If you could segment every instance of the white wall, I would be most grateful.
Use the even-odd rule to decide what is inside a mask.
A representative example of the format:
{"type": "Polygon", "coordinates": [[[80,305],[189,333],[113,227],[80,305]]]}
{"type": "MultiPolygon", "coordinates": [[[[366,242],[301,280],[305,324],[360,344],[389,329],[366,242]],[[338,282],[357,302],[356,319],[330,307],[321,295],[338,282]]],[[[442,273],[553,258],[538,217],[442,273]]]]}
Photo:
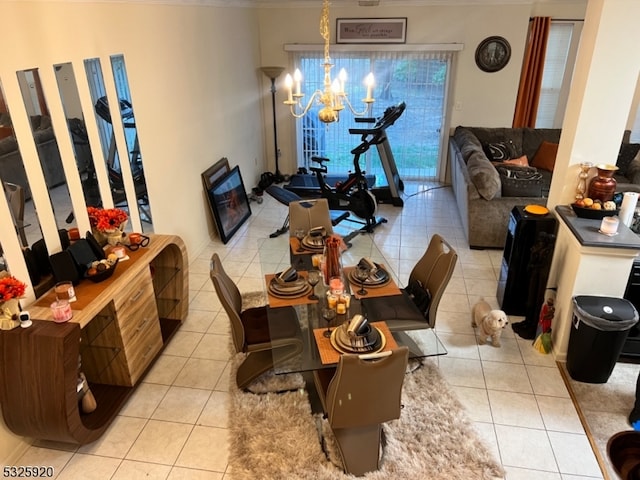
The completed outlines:
{"type": "MultiPolygon", "coordinates": [[[[521,3],[517,5],[452,6],[344,7],[332,6],[330,11],[331,41],[335,43],[335,18],[407,17],[407,44],[461,43],[465,47],[457,55],[451,96],[452,104],[459,103],[462,109],[452,111],[450,126],[464,125],[494,127],[511,127],[528,25],[529,16],[541,15],[559,18],[583,18],[586,1],[576,0],[576,3],[528,5],[521,3]],[[475,64],[475,48],[484,38],[495,35],[504,36],[512,47],[511,61],[503,70],[493,73],[482,72],[475,64]]],[[[282,45],[289,43],[322,44],[318,30],[320,6],[311,8],[261,8],[259,18],[262,65],[280,65],[292,72],[292,64],[282,45]]],[[[286,98],[283,86],[284,74],[276,80],[279,146],[282,151],[280,167],[283,173],[293,173],[296,169],[294,128],[295,124],[283,102],[286,98]]],[[[273,169],[273,146],[271,137],[266,134],[268,158],[273,169]]],[[[265,116],[265,129],[271,132],[271,120],[265,116]]],[[[262,89],[267,91],[270,81],[264,76],[262,89]]],[[[265,104],[264,109],[269,113],[272,106],[265,104]]]]}
{"type": "MultiPolygon", "coordinates": [[[[84,75],[83,58],[101,57],[104,72],[112,54],[124,54],[136,115],[136,119],[156,232],[178,234],[185,240],[191,256],[209,240],[212,230],[205,198],[202,191],[200,173],[222,157],[227,156],[232,166],[239,164],[248,190],[257,182],[262,165],[256,165],[263,152],[259,74],[257,16],[254,10],[243,8],[187,7],[152,5],[53,3],[2,2],[2,35],[5,43],[0,64],[0,77],[20,143],[24,143],[23,156],[32,167],[40,165],[33,149],[28,148],[30,133],[15,74],[17,70],[36,67],[40,69],[49,107],[58,95],[52,65],[72,61],[77,79],[84,75]]],[[[0,235],[12,272],[26,279],[18,243],[4,202],[0,202],[0,235]]],[[[25,444],[0,426],[0,463],[6,464],[25,444]]],[[[30,184],[43,201],[37,211],[44,220],[45,234],[51,236],[53,216],[44,204],[48,199],[42,183],[35,180],[30,184]]],[[[65,130],[64,120],[54,118],[54,127],[58,133],[65,130]]]]}

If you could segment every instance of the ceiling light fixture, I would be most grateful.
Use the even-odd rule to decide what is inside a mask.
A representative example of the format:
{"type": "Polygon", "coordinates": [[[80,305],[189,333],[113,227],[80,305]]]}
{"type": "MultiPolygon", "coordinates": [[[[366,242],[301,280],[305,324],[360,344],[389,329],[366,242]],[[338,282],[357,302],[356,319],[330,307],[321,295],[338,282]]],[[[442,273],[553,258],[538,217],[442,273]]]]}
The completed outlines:
{"type": "Polygon", "coordinates": [[[374,83],[373,73],[369,73],[365,79],[367,90],[366,97],[362,100],[365,105],[364,110],[360,112],[356,111],[350,102],[344,89],[347,76],[345,69],[341,69],[336,79],[331,80],[331,69],[334,65],[331,61],[329,49],[330,41],[329,12],[329,0],[323,0],[323,4],[320,22],[320,33],[324,40],[324,61],[322,65],[324,69],[324,90],[319,89],[314,92],[306,106],[302,105],[301,100],[304,95],[301,91],[302,74],[297,68],[293,77],[289,74],[285,77],[285,87],[288,93],[288,98],[284,103],[290,107],[291,114],[296,118],[301,118],[308,113],[315,100],[318,105],[323,105],[318,114],[320,120],[325,123],[330,123],[339,120],[339,114],[347,105],[354,115],[361,116],[368,114],[371,104],[375,101],[372,95],[374,83]]]}

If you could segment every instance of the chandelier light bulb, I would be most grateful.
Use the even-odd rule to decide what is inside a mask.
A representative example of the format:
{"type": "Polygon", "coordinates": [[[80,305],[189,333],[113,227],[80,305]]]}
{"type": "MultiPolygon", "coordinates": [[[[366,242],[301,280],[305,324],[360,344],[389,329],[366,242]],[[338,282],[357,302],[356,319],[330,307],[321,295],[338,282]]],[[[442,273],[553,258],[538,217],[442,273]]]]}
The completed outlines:
{"type": "Polygon", "coordinates": [[[336,79],[331,80],[331,72],[332,64],[329,50],[330,42],[329,11],[329,0],[323,0],[323,5],[320,22],[320,33],[324,41],[324,61],[322,65],[324,72],[323,88],[314,91],[306,105],[301,104],[301,99],[304,95],[301,91],[302,75],[299,69],[295,70],[293,77],[288,74],[285,79],[285,87],[288,93],[288,98],[284,103],[290,107],[291,114],[296,118],[302,118],[307,114],[314,103],[322,107],[317,115],[321,122],[330,123],[339,120],[339,112],[346,107],[356,116],[363,116],[369,113],[371,103],[375,101],[372,95],[374,83],[373,73],[366,77],[367,94],[364,100],[364,110],[359,112],[352,106],[345,92],[345,86],[347,75],[345,68],[341,69],[336,79]]]}

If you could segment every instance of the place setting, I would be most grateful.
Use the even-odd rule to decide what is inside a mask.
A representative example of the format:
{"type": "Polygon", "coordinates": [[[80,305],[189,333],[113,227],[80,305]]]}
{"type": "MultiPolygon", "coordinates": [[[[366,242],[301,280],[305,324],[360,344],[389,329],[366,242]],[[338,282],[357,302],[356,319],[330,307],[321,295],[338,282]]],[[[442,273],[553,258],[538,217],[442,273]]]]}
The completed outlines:
{"type": "Polygon", "coordinates": [[[400,291],[392,280],[390,275],[384,266],[367,258],[362,258],[355,267],[349,267],[345,268],[346,275],[351,285],[351,289],[357,298],[361,298],[367,296],[382,296],[400,294],[400,291]]]}
{"type": "Polygon", "coordinates": [[[290,267],[282,272],[265,276],[268,291],[269,303],[271,307],[277,307],[289,305],[297,305],[311,303],[318,301],[319,297],[315,294],[315,287],[320,281],[320,272],[316,270],[311,270],[307,272],[298,272],[294,267],[290,267]]]}

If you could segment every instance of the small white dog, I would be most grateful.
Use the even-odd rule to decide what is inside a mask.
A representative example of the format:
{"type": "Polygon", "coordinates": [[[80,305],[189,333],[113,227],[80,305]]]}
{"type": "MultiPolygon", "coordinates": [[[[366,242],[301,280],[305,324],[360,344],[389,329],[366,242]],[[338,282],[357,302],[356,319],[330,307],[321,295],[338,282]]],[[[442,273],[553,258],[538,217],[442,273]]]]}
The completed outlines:
{"type": "Polygon", "coordinates": [[[500,347],[500,339],[503,329],[508,323],[508,319],[505,312],[501,310],[492,310],[490,305],[484,299],[480,299],[473,307],[472,312],[472,327],[479,327],[479,332],[478,343],[481,345],[486,343],[487,337],[491,337],[491,342],[494,347],[500,347]]]}

